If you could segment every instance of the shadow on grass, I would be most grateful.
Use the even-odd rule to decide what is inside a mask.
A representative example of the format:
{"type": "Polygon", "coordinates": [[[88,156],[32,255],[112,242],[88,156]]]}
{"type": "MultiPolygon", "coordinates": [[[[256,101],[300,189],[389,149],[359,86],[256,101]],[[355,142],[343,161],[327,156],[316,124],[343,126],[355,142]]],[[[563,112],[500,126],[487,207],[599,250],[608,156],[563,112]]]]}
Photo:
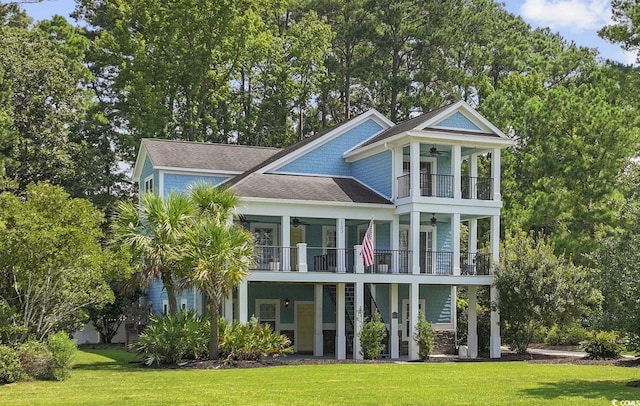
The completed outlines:
{"type": "Polygon", "coordinates": [[[521,392],[525,395],[531,397],[545,399],[554,399],[563,397],[593,399],[604,398],[609,400],[614,399],[636,399],[640,398],[640,389],[627,386],[627,380],[619,380],[615,381],[611,380],[602,381],[574,380],[566,381],[543,383],[538,387],[534,388],[524,389],[521,392]]]}
{"type": "Polygon", "coordinates": [[[127,352],[119,349],[96,349],[84,348],[82,351],[89,354],[93,354],[99,357],[94,360],[84,360],[77,363],[73,368],[77,370],[106,370],[128,372],[140,371],[146,369],[141,367],[142,364],[140,359],[136,354],[127,352]]]}

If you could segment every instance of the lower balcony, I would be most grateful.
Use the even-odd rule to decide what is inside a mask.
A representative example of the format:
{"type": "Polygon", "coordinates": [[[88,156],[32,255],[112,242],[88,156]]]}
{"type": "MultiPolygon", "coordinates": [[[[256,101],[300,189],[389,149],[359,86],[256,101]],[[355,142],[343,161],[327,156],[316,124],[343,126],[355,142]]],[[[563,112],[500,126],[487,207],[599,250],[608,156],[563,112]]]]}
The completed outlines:
{"type": "MultiPolygon", "coordinates": [[[[256,265],[254,269],[258,271],[285,272],[291,271],[299,272],[358,273],[358,267],[363,273],[394,274],[413,274],[412,250],[375,250],[373,264],[365,267],[362,259],[355,248],[341,249],[330,247],[308,247],[304,244],[299,244],[295,247],[269,246],[257,246],[255,259],[256,265]]],[[[436,251],[426,250],[419,253],[419,273],[426,275],[454,275],[454,253],[449,251],[436,251]]],[[[492,256],[488,253],[460,253],[460,275],[490,275],[492,271],[491,266],[492,256]]]]}

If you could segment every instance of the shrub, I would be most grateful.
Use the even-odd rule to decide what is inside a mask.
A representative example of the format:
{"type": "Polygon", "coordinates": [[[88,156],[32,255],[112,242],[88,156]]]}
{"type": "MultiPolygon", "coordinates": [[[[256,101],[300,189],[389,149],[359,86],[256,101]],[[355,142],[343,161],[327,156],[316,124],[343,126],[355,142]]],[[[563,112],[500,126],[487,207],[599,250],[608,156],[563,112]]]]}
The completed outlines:
{"type": "Polygon", "coordinates": [[[43,380],[50,380],[55,379],[53,372],[55,362],[51,351],[45,343],[34,341],[28,341],[19,346],[18,353],[23,373],[27,376],[31,378],[43,380]]]}
{"type": "Polygon", "coordinates": [[[271,331],[271,327],[267,324],[259,324],[256,318],[252,317],[247,324],[242,324],[237,321],[229,323],[222,317],[219,322],[219,348],[220,356],[227,361],[242,360],[252,360],[256,361],[266,356],[276,356],[289,354],[293,352],[290,340],[285,336],[271,331]]]}
{"type": "Polygon", "coordinates": [[[588,354],[587,358],[592,359],[615,359],[619,358],[624,347],[619,343],[617,334],[615,332],[607,331],[600,331],[598,332],[588,332],[586,340],[582,343],[582,347],[588,354]]]}
{"type": "MultiPolygon", "coordinates": [[[[477,324],[478,346],[478,350],[482,352],[484,351],[488,351],[490,347],[490,310],[477,306],[477,324]]],[[[467,345],[468,325],[468,321],[467,306],[466,302],[459,301],[457,311],[457,324],[458,328],[457,341],[457,345],[467,345]]]]}
{"type": "MultiPolygon", "coordinates": [[[[365,320],[359,333],[361,348],[360,352],[365,359],[376,359],[381,353],[385,346],[383,342],[387,333],[385,324],[382,321],[380,314],[376,311],[372,320],[365,320]]],[[[362,317],[362,312],[360,312],[360,317],[362,317]]]]}
{"type": "Polygon", "coordinates": [[[194,310],[180,312],[176,315],[166,315],[159,317],[152,316],[148,327],[130,347],[144,356],[145,364],[174,364],[184,359],[197,359],[207,354],[207,347],[209,339],[209,322],[202,319],[194,310]]]}
{"type": "Polygon", "coordinates": [[[585,340],[587,331],[576,322],[574,322],[563,326],[555,325],[549,330],[545,339],[545,342],[551,345],[576,345],[585,340]]]}
{"type": "Polygon", "coordinates": [[[17,352],[12,348],[5,345],[0,345],[0,384],[11,383],[19,379],[21,374],[21,368],[20,359],[17,352]]]}
{"type": "Polygon", "coordinates": [[[48,337],[47,343],[52,355],[52,359],[53,363],[52,368],[52,377],[57,380],[64,380],[70,376],[74,358],[77,350],[76,345],[66,332],[58,332],[48,337]]]}
{"type": "Polygon", "coordinates": [[[419,352],[418,354],[421,360],[425,360],[428,359],[433,349],[435,338],[435,332],[432,327],[430,322],[426,321],[424,313],[419,312],[419,317],[415,332],[413,338],[419,347],[419,352]]]}

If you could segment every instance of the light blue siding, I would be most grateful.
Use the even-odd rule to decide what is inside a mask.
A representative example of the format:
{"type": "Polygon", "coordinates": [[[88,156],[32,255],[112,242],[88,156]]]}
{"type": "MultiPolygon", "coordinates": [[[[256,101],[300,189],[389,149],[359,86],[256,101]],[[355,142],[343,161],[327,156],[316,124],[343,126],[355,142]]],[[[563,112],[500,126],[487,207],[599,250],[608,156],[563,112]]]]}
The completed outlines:
{"type": "Polygon", "coordinates": [[[363,159],[353,163],[353,176],[368,187],[389,198],[391,197],[392,191],[392,180],[390,175],[392,171],[392,155],[391,151],[385,151],[383,152],[363,159]]]}
{"type": "Polygon", "coordinates": [[[278,169],[276,172],[285,173],[316,174],[334,176],[352,176],[351,165],[344,160],[342,156],[345,152],[373,136],[375,134],[382,130],[381,126],[372,120],[368,120],[361,124],[319,147],[312,150],[290,163],[278,169]]]}
{"type": "MultiPolygon", "coordinates": [[[[444,252],[453,252],[453,249],[451,235],[451,223],[441,223],[437,225],[436,234],[437,251],[444,252]]],[[[450,274],[452,270],[453,265],[450,258],[446,257],[441,261],[440,261],[436,271],[437,274],[450,274]]]]}
{"type": "Polygon", "coordinates": [[[144,183],[146,178],[153,175],[153,189],[155,193],[158,193],[158,181],[159,177],[158,175],[158,171],[154,170],[153,165],[150,160],[147,155],[144,162],[139,183],[139,191],[144,194],[144,183]]]}
{"type": "Polygon", "coordinates": [[[457,128],[467,130],[473,130],[477,131],[481,129],[472,122],[469,119],[459,112],[456,113],[437,123],[434,127],[438,127],[457,128]]]}
{"type": "Polygon", "coordinates": [[[216,176],[188,175],[182,174],[175,174],[165,173],[163,176],[163,195],[165,198],[173,191],[178,192],[187,193],[190,186],[197,182],[205,182],[215,186],[218,185],[228,179],[230,177],[216,176]]]}
{"type": "MultiPolygon", "coordinates": [[[[419,299],[424,299],[426,307],[425,312],[425,319],[431,323],[452,323],[452,303],[451,286],[447,285],[420,285],[419,294],[419,299]]],[[[404,284],[398,285],[399,295],[399,305],[404,299],[408,299],[409,293],[408,285],[404,284]]],[[[404,309],[400,305],[400,321],[405,319],[404,309]]]]}
{"type": "Polygon", "coordinates": [[[431,323],[452,323],[452,302],[451,287],[446,285],[424,285],[420,287],[420,298],[425,298],[426,311],[425,312],[425,318],[431,323]]]}
{"type": "Polygon", "coordinates": [[[280,313],[280,323],[294,323],[294,310],[296,301],[314,301],[314,286],[305,284],[248,283],[248,307],[249,315],[257,315],[255,305],[256,299],[277,299],[280,303],[279,307],[280,313]],[[284,301],[287,297],[290,302],[289,307],[284,307],[284,301]]]}
{"type": "MultiPolygon", "coordinates": [[[[152,312],[155,314],[161,314],[163,310],[163,301],[168,300],[167,292],[166,292],[160,279],[155,279],[152,283],[147,294],[147,303],[152,303],[152,312]]],[[[181,309],[182,300],[185,299],[187,303],[187,310],[191,310],[194,309],[194,300],[193,289],[187,289],[177,294],[177,302],[178,310],[181,309]]]]}
{"type": "Polygon", "coordinates": [[[442,175],[451,175],[451,160],[449,156],[446,156],[442,155],[437,157],[437,161],[436,163],[437,167],[436,169],[436,173],[442,175]]]}
{"type": "Polygon", "coordinates": [[[391,249],[390,232],[390,223],[378,223],[375,227],[375,241],[376,249],[387,250],[391,249]]]}

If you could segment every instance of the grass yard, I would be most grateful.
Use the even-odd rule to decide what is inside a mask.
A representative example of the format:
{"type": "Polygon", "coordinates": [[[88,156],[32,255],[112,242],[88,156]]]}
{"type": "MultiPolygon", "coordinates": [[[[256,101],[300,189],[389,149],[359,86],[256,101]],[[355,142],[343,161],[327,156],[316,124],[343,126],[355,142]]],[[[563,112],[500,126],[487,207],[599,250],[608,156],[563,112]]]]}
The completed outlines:
{"type": "Polygon", "coordinates": [[[165,370],[145,369],[128,363],[134,356],[118,350],[93,350],[79,352],[77,364],[72,377],[65,382],[21,382],[0,387],[0,405],[134,405],[138,404],[165,405],[185,404],[262,405],[420,405],[424,404],[445,405],[483,404],[494,405],[532,404],[611,405],[611,400],[634,400],[640,404],[640,389],[625,386],[627,381],[640,379],[640,369],[611,366],[552,364],[531,364],[524,362],[430,363],[407,363],[296,365],[248,369],[200,370],[165,370]]]}

